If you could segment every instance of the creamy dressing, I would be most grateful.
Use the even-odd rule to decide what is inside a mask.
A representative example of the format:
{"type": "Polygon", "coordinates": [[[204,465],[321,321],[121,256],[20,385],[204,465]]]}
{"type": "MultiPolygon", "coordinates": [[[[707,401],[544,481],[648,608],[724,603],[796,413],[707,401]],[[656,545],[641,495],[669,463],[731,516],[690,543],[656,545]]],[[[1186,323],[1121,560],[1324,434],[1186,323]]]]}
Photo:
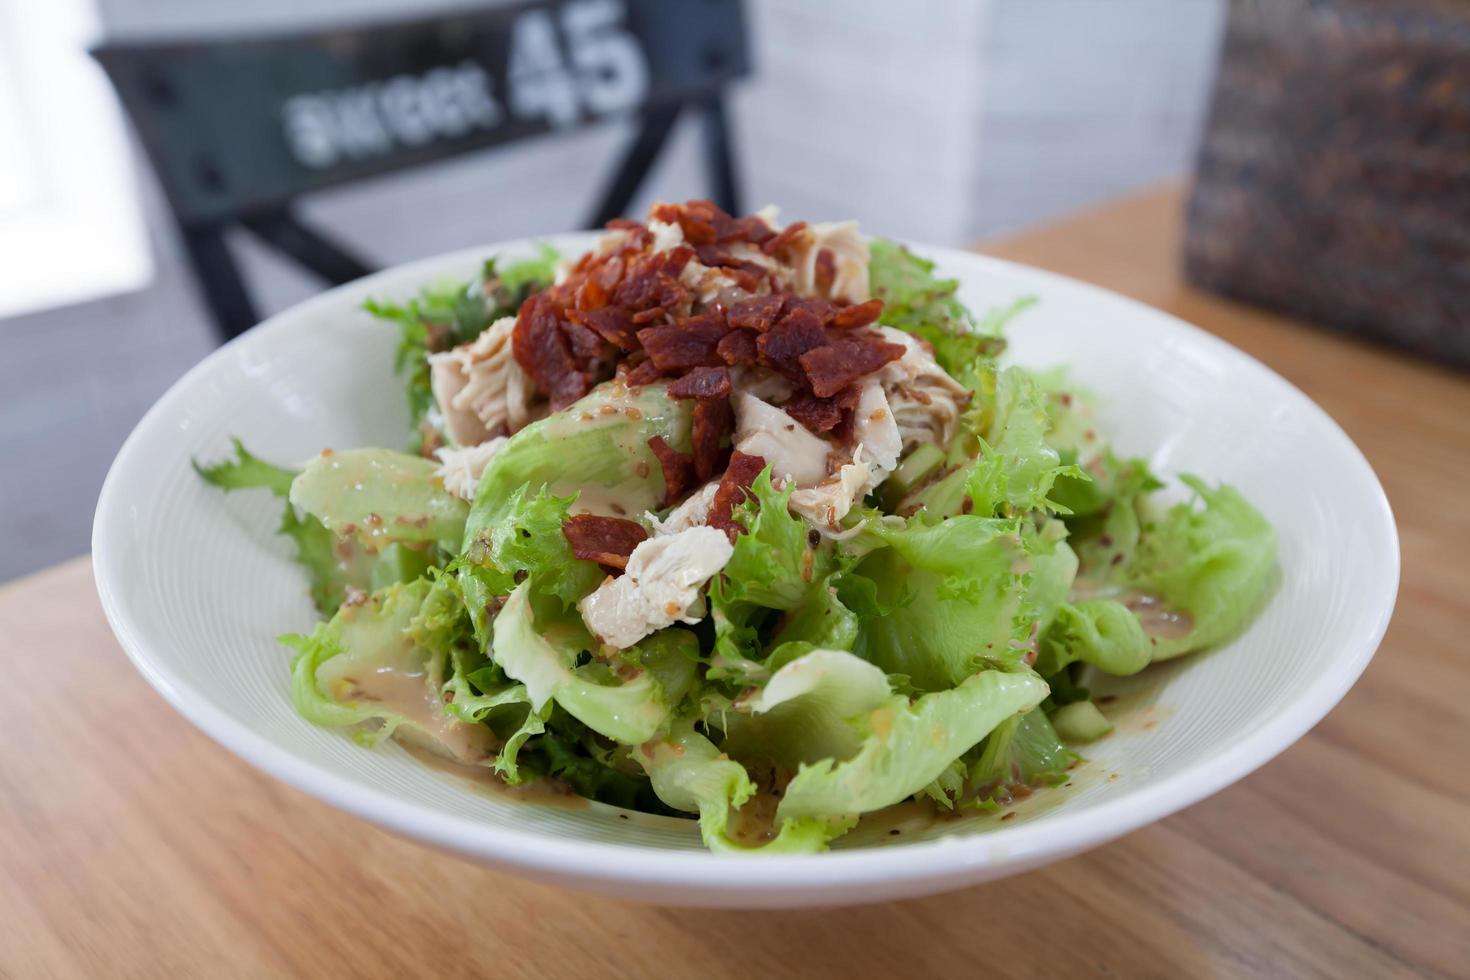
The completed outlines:
{"type": "Polygon", "coordinates": [[[1161,598],[1153,594],[1135,591],[1127,594],[1118,600],[1136,615],[1144,631],[1151,636],[1161,639],[1184,639],[1193,631],[1194,623],[1189,613],[1170,609],[1161,598]]]}
{"type": "Polygon", "coordinates": [[[586,809],[591,801],[578,795],[565,784],[551,779],[537,779],[525,784],[514,786],[505,783],[493,770],[485,766],[459,764],[423,747],[405,743],[403,747],[408,754],[428,768],[448,776],[474,790],[496,798],[569,809],[586,809]]]}
{"type": "Polygon", "coordinates": [[[1069,601],[1108,600],[1117,601],[1135,614],[1145,632],[1152,637],[1171,640],[1185,638],[1193,631],[1194,623],[1189,612],[1169,607],[1161,596],[1146,591],[1107,585],[1088,578],[1080,578],[1074,582],[1069,594],[1069,601]]]}
{"type": "Polygon", "coordinates": [[[380,703],[391,712],[404,718],[412,727],[399,727],[394,734],[401,741],[410,742],[463,763],[478,763],[490,757],[495,747],[493,734],[485,726],[465,722],[446,712],[435,687],[426,673],[419,671],[407,671],[391,666],[382,666],[342,677],[338,683],[346,688],[350,700],[380,703]]]}
{"type": "Polygon", "coordinates": [[[838,848],[870,846],[901,842],[907,839],[929,840],[946,833],[985,833],[1037,818],[1055,809],[1083,789],[1118,775],[1095,762],[1085,759],[1069,770],[1067,782],[1058,786],[1038,787],[991,812],[972,809],[946,810],[927,798],[911,799],[862,816],[857,826],[837,841],[838,848]]]}

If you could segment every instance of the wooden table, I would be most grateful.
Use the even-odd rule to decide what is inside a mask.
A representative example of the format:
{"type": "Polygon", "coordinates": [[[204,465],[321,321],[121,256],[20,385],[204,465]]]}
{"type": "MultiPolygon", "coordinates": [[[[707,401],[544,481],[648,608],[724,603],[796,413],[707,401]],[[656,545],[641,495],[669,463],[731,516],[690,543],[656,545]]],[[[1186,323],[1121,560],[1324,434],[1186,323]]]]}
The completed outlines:
{"type": "Polygon", "coordinates": [[[0,588],[0,640],[9,663],[0,716],[0,976],[284,976],[700,977],[976,975],[988,971],[1017,976],[1470,975],[1470,502],[1470,379],[1190,290],[1177,276],[1180,192],[1168,187],[990,247],[989,251],[1099,283],[1199,323],[1273,366],[1323,405],[1363,448],[1384,482],[1401,526],[1404,565],[1398,612],[1377,658],[1340,707],[1296,746],[1254,776],[1188,811],[1084,856],[998,883],[942,897],[850,910],[768,913],[656,909],[560,892],[480,869],[388,836],[257,773],[192,729],[143,683],[116,646],[97,605],[88,563],[81,559],[0,588]]]}

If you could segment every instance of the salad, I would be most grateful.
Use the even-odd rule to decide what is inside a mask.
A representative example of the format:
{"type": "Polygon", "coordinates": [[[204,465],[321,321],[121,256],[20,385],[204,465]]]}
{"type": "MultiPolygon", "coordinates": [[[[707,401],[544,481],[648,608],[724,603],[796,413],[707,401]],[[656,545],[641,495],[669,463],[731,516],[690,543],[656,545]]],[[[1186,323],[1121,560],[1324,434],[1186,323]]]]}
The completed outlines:
{"type": "Polygon", "coordinates": [[[1028,304],[1023,300],[977,318],[930,263],[891,241],[864,239],[854,223],[779,225],[773,209],[736,219],[706,201],[654,205],[645,223],[616,220],[587,254],[564,262],[550,251],[517,263],[487,262],[479,281],[435,286],[406,302],[366,306],[401,332],[398,359],[416,432],[414,449],[326,449],[297,470],[269,464],[235,443],[235,457],[196,469],[218,488],[267,488],[286,500],[282,521],[324,620],[309,634],[288,635],[294,705],[311,722],[348,729],[365,745],[392,736],[517,785],[547,779],[604,805],[694,816],[710,850],[749,853],[821,851],[870,813],[913,798],[943,810],[993,809],[1067,778],[1080,746],[1111,729],[1087,689],[1089,675],[1125,675],[1230,638],[1260,606],[1276,560],[1274,531],[1235,490],[1183,475],[1190,499],[1164,507],[1145,461],[1116,456],[1096,429],[1090,399],[1061,373],[1000,366],[1002,327],[1028,304]]]}

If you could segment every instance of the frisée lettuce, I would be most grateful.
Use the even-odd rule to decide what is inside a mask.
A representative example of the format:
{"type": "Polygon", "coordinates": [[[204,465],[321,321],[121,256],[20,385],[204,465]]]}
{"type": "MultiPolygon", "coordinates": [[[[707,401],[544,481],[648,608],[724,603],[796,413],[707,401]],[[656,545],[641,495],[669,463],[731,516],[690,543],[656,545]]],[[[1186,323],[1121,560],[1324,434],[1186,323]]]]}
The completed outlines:
{"type": "Polygon", "coordinates": [[[328,449],[297,466],[275,466],[235,442],[231,457],[195,466],[202,479],[223,491],[267,490],[283,503],[281,525],[323,620],[310,632],[288,635],[292,702],[306,721],[342,730],[368,747],[393,736],[514,785],[548,780],[604,806],[691,817],[710,851],[743,855],[809,853],[830,847],[872,813],[900,803],[982,814],[1069,779],[1084,747],[1113,728],[1088,684],[1230,641],[1260,610],[1276,572],[1275,533],[1236,489],[1179,473],[1172,505],[1147,461],[1115,454],[1099,426],[1093,397],[1062,372],[1003,365],[1004,327],[1031,304],[1025,297],[975,315],[932,263],[894,242],[864,239],[851,224],[779,226],[768,212],[738,219],[698,201],[654,206],[646,223],[617,222],[587,255],[561,265],[550,251],[522,263],[487,263],[479,282],[434,286],[405,301],[368,303],[367,311],[396,325],[417,450],[328,449]]]}

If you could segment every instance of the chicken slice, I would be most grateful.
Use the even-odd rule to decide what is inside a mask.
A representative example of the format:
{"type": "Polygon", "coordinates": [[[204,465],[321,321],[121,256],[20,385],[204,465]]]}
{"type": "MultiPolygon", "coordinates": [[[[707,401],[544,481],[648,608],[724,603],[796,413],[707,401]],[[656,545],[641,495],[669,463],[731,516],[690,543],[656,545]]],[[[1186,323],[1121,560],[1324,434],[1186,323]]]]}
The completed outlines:
{"type": "Polygon", "coordinates": [[[674,534],[706,523],[718,486],[718,481],[711,481],[692,494],[670,512],[668,516],[661,521],[650,513],[646,516],[656,535],[665,535],[674,534]]]}
{"type": "Polygon", "coordinates": [[[869,377],[863,384],[858,403],[854,411],[854,438],[866,451],[869,476],[863,489],[866,492],[877,487],[897,466],[903,447],[901,433],[883,386],[877,379],[869,377]]]}
{"type": "Polygon", "coordinates": [[[854,414],[854,435],[858,442],[850,461],[839,466],[835,473],[813,486],[793,491],[789,508],[825,530],[835,530],[853,506],[885,480],[897,466],[902,447],[902,438],[882,386],[876,379],[870,378],[864,383],[854,414]]]}
{"type": "Polygon", "coordinates": [[[902,439],[902,448],[906,451],[919,443],[930,442],[946,447],[953,435],[960,415],[971,396],[969,390],[946,373],[916,338],[904,331],[889,327],[878,327],[885,341],[905,346],[905,353],[900,359],[888,363],[878,373],[902,439]]]}
{"type": "Polygon", "coordinates": [[[441,447],[434,452],[441,464],[434,474],[440,478],[447,491],[467,501],[473,502],[481,475],[492,458],[510,440],[505,436],[497,436],[477,445],[461,447],[441,447]]]}
{"type": "Polygon", "coordinates": [[[854,504],[865,494],[864,487],[870,479],[871,471],[869,464],[864,461],[864,447],[860,445],[855,449],[852,461],[841,466],[832,476],[812,487],[794,490],[789,501],[789,508],[821,529],[836,529],[854,504]]]}
{"type": "Polygon", "coordinates": [[[870,298],[868,267],[870,258],[868,243],[859,231],[857,221],[813,224],[794,239],[789,253],[794,275],[794,290],[802,295],[815,296],[851,303],[860,303],[870,298]],[[826,290],[818,288],[818,256],[824,250],[830,251],[833,260],[832,281],[826,290]]]}
{"type": "Polygon", "coordinates": [[[670,250],[684,243],[685,239],[682,228],[678,223],[666,223],[655,219],[648,222],[647,227],[654,237],[649,252],[656,253],[670,250]]]}
{"type": "Polygon", "coordinates": [[[703,614],[702,587],[728,563],[734,549],[723,531],[705,526],[696,526],[671,534],[660,535],[646,539],[633,550],[623,575],[606,581],[577,604],[588,629],[604,643],[619,649],[630,647],[652,633],[676,622],[697,623],[703,614]]]}
{"type": "Polygon", "coordinates": [[[534,384],[513,357],[511,340],[516,318],[509,316],[495,321],[474,340],[429,357],[431,388],[450,438],[460,446],[475,446],[494,436],[512,434],[532,420],[531,400],[534,394],[534,384]]]}
{"type": "Polygon", "coordinates": [[[773,478],[793,480],[799,488],[814,486],[828,476],[828,457],[832,447],[799,423],[783,410],[767,403],[749,392],[737,391],[734,398],[736,419],[735,448],[744,453],[763,457],[771,467],[773,478]]]}

